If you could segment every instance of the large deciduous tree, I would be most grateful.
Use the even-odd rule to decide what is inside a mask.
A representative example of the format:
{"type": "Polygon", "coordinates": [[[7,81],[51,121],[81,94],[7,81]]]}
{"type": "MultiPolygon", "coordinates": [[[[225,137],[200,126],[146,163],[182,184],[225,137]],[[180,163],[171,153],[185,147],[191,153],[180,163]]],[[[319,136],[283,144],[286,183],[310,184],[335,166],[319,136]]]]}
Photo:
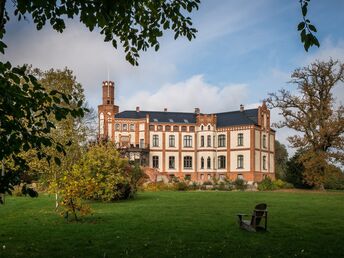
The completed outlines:
{"type": "Polygon", "coordinates": [[[276,93],[271,93],[268,102],[272,108],[278,108],[285,119],[275,125],[278,127],[287,127],[293,129],[299,133],[288,138],[292,147],[304,150],[300,156],[300,158],[305,168],[304,177],[307,183],[322,188],[324,183],[325,176],[329,163],[336,162],[344,163],[344,106],[340,103],[338,103],[333,95],[333,91],[335,87],[343,87],[344,77],[344,64],[331,59],[327,62],[321,61],[317,61],[306,67],[296,69],[293,73],[291,83],[296,84],[297,88],[297,92],[293,92],[283,89],[276,93]]]}
{"type": "MultiPolygon", "coordinates": [[[[8,10],[14,10],[13,14],[19,21],[23,19],[31,19],[39,31],[48,23],[58,32],[62,32],[65,28],[65,19],[78,17],[83,24],[91,30],[97,27],[104,36],[104,41],[110,41],[116,49],[118,43],[122,45],[126,54],[126,58],[132,65],[137,65],[140,51],[153,47],[157,51],[159,47],[158,39],[163,35],[163,31],[169,29],[174,32],[174,37],[185,36],[190,40],[195,37],[196,29],[192,27],[191,19],[186,15],[198,8],[199,0],[186,0],[164,1],[139,0],[129,1],[125,0],[111,1],[97,0],[93,1],[73,0],[52,1],[40,0],[35,1],[17,0],[12,1],[0,0],[0,52],[4,55],[6,45],[3,41],[6,30],[6,25],[12,15],[8,10]]],[[[54,158],[55,162],[60,164],[60,157],[54,157],[44,152],[43,148],[54,146],[58,152],[65,153],[63,144],[51,138],[51,130],[56,127],[51,119],[53,115],[57,121],[65,120],[69,114],[75,118],[83,116],[85,110],[82,108],[83,100],[77,100],[77,106],[72,108],[61,105],[62,101],[67,102],[73,99],[73,96],[55,90],[49,91],[42,87],[35,76],[28,74],[25,67],[13,68],[10,62],[0,61],[0,144],[1,148],[0,155],[0,161],[11,159],[15,162],[15,167],[19,167],[17,171],[7,170],[5,174],[0,174],[0,194],[7,192],[10,193],[14,185],[19,183],[21,174],[26,172],[28,168],[27,161],[18,155],[24,151],[35,150],[39,159],[46,158],[49,162],[54,158]]],[[[0,203],[4,200],[0,195],[0,203]]]]}

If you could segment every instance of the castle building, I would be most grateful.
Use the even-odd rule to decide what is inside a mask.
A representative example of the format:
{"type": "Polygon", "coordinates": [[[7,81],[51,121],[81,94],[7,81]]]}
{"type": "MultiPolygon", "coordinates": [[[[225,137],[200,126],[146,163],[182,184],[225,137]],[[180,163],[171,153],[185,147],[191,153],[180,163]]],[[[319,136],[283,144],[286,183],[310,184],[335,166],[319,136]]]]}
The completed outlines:
{"type": "Polygon", "coordinates": [[[274,180],[275,174],[274,151],[275,131],[270,126],[270,113],[264,101],[258,108],[245,110],[243,105],[236,111],[206,114],[200,112],[200,108],[195,108],[194,112],[170,112],[165,109],[161,111],[143,111],[137,106],[136,110],[119,112],[119,107],[115,105],[114,91],[114,81],[104,81],[102,88],[102,104],[98,106],[99,128],[99,140],[109,140],[115,143],[119,150],[124,151],[131,160],[140,160],[142,165],[151,168],[168,177],[177,177],[199,182],[211,180],[215,178],[220,179],[228,178],[232,180],[241,178],[251,183],[260,182],[266,175],[274,180]]]}

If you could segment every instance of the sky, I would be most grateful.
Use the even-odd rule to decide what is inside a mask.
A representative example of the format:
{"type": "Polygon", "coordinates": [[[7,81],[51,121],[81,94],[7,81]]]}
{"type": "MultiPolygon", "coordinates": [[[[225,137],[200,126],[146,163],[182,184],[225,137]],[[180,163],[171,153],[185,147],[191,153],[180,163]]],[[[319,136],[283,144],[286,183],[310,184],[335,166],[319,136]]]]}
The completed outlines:
{"type": "MultiPolygon", "coordinates": [[[[67,67],[73,71],[78,81],[83,85],[88,103],[96,109],[101,102],[101,91],[102,81],[109,79],[115,82],[115,101],[121,111],[134,110],[137,105],[143,110],[161,110],[193,112],[195,107],[199,107],[203,113],[220,112],[238,110],[241,103],[247,108],[255,108],[266,98],[269,92],[275,92],[282,88],[295,90],[295,86],[288,83],[292,70],[308,65],[315,60],[339,59],[344,63],[344,0],[311,1],[308,13],[308,17],[318,30],[317,36],[321,44],[320,48],[314,47],[305,52],[296,27],[302,18],[298,0],[287,1],[265,0],[207,0],[202,0],[199,11],[190,15],[198,31],[196,39],[190,41],[179,38],[175,41],[171,32],[166,32],[160,42],[160,48],[158,52],[151,50],[141,53],[138,67],[133,67],[126,61],[122,49],[115,50],[110,43],[105,42],[97,29],[91,32],[75,19],[66,21],[67,28],[62,34],[53,31],[49,25],[38,32],[30,19],[19,22],[13,17],[12,2],[7,1],[11,19],[6,28],[5,42],[8,46],[4,58],[11,61],[14,65],[30,64],[41,69],[61,68],[67,67]]],[[[277,129],[277,139],[288,146],[286,137],[295,133],[288,129],[277,129]]],[[[335,94],[338,102],[344,102],[344,87],[337,87],[335,94]]],[[[272,110],[272,122],[280,120],[277,110],[272,110]]]]}

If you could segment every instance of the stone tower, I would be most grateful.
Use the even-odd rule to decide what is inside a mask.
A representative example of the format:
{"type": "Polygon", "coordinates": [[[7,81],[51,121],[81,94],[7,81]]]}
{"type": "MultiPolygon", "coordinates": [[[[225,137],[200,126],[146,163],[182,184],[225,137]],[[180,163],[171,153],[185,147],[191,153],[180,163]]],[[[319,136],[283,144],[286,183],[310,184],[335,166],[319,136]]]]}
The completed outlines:
{"type": "Polygon", "coordinates": [[[98,123],[99,127],[98,136],[99,140],[112,140],[113,142],[114,122],[114,115],[119,112],[119,107],[115,105],[115,89],[114,82],[112,81],[103,81],[102,86],[102,104],[98,106],[98,123]]]}

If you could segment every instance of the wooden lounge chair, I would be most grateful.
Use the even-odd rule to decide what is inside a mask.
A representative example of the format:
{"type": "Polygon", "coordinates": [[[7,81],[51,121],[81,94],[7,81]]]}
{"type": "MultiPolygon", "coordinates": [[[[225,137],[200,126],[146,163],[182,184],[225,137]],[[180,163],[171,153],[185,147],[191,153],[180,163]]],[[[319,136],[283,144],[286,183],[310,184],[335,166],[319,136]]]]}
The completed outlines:
{"type": "Polygon", "coordinates": [[[255,206],[251,219],[252,220],[244,220],[244,217],[248,217],[250,215],[244,214],[238,214],[239,221],[240,228],[244,229],[248,231],[255,232],[261,230],[267,231],[267,213],[268,215],[267,209],[267,205],[263,203],[262,203],[255,206]],[[263,218],[264,220],[264,226],[260,226],[260,223],[263,218]]]}

